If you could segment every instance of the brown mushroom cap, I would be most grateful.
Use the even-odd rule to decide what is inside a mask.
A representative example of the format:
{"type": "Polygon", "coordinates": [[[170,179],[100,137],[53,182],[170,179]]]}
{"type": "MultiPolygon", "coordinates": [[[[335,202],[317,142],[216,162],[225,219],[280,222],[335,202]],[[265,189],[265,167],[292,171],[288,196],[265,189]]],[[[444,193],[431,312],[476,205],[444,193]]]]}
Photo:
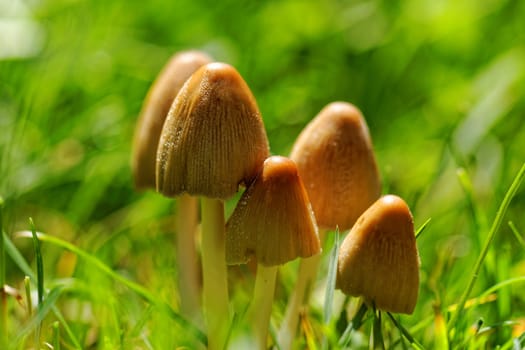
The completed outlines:
{"type": "Polygon", "coordinates": [[[338,227],[343,231],[349,229],[357,219],[380,195],[381,188],[379,175],[367,125],[360,111],[351,104],[344,102],[335,102],[326,106],[305,128],[299,136],[294,145],[290,158],[295,161],[311,202],[319,227],[326,229],[334,229],[338,227]]]}
{"type": "Polygon", "coordinates": [[[159,141],[163,125],[174,99],[186,80],[200,67],[205,64],[211,62],[211,58],[202,52],[196,51],[185,51],[176,54],[172,57],[159,74],[156,80],[151,87],[145,100],[136,126],[133,144],[132,166],[136,189],[155,189],[155,168],[157,148],[159,141]]]}
{"type": "Polygon", "coordinates": [[[226,226],[226,259],[228,264],[238,264],[247,262],[251,256],[255,256],[260,264],[267,266],[281,265],[298,257],[307,257],[320,253],[320,245],[315,218],[311,209],[306,192],[297,171],[295,163],[286,157],[273,156],[265,160],[263,170],[255,180],[247,189],[239,201],[226,226]]]}
{"type": "Polygon", "coordinates": [[[340,248],[338,262],[337,287],[347,294],[355,296],[361,296],[367,301],[374,304],[379,309],[399,313],[412,314],[417,301],[419,284],[419,259],[414,232],[413,219],[407,204],[400,197],[393,195],[386,195],[377,200],[370,208],[363,213],[344,240],[340,248]]]}
{"type": "Polygon", "coordinates": [[[167,196],[175,196],[184,192],[194,195],[202,195],[207,197],[225,199],[236,193],[240,184],[249,184],[258,172],[269,153],[267,137],[257,104],[249,88],[238,72],[232,66],[222,63],[211,63],[202,67],[194,73],[179,92],[168,114],[162,133],[157,154],[157,190],[167,196]]]}

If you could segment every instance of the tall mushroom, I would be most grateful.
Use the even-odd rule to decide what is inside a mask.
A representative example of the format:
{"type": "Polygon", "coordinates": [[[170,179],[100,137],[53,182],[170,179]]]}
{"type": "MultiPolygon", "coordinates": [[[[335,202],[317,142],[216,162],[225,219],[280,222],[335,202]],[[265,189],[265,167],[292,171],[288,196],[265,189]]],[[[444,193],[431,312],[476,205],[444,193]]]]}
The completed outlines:
{"type": "Polygon", "coordinates": [[[133,143],[132,167],[134,178],[136,188],[140,190],[152,189],[156,189],[155,178],[156,161],[157,149],[162,129],[170,108],[178,92],[189,77],[200,67],[213,61],[208,55],[199,51],[183,51],[173,55],[157,77],[155,81],[150,88],[143,104],[139,119],[136,125],[133,143]]]}
{"type": "MultiPolygon", "coordinates": [[[[295,161],[311,202],[320,230],[321,241],[326,230],[333,230],[337,227],[343,231],[348,230],[363,211],[380,196],[380,179],[367,124],[360,111],[354,105],[344,102],[334,102],[327,105],[303,130],[294,144],[290,158],[295,161]]],[[[308,304],[309,291],[314,284],[320,256],[301,260],[296,285],[288,304],[278,337],[282,349],[290,349],[297,329],[300,307],[308,304]]]]}
{"type": "Polygon", "coordinates": [[[262,171],[252,184],[247,188],[227,223],[226,256],[228,264],[238,264],[245,263],[252,257],[256,258],[258,263],[253,298],[249,307],[246,318],[253,327],[252,331],[259,349],[267,349],[267,335],[275,286],[275,282],[278,266],[299,257],[309,257],[320,253],[320,244],[314,216],[305,190],[294,162],[286,157],[273,156],[265,160],[262,171]]]}
{"type": "Polygon", "coordinates": [[[416,244],[412,215],[405,201],[396,195],[385,195],[379,199],[368,209],[361,216],[344,240],[340,248],[338,262],[336,286],[346,294],[362,297],[367,304],[374,305],[377,309],[398,313],[412,314],[417,301],[419,285],[419,257],[416,244]]]}
{"type": "Polygon", "coordinates": [[[210,349],[220,349],[224,348],[229,319],[229,311],[225,249],[224,199],[231,197],[238,189],[239,185],[251,183],[256,176],[269,152],[267,137],[257,104],[249,88],[238,72],[230,65],[222,63],[210,63],[196,71],[179,92],[171,108],[163,128],[157,154],[156,182],[158,191],[167,196],[175,196],[184,193],[201,197],[203,290],[204,288],[204,308],[208,331],[208,345],[210,349]]]}
{"type": "MultiPolygon", "coordinates": [[[[184,51],[174,55],[164,67],[151,87],[145,99],[135,131],[132,154],[132,164],[135,186],[138,190],[155,189],[155,179],[156,155],[162,128],[174,99],[186,80],[201,66],[211,62],[211,58],[202,52],[196,51],[184,51]]],[[[195,234],[198,221],[197,200],[189,195],[183,195],[177,200],[176,231],[176,254],[178,269],[178,287],[182,314],[191,318],[198,318],[200,288],[198,262],[195,244],[195,234]]]]}

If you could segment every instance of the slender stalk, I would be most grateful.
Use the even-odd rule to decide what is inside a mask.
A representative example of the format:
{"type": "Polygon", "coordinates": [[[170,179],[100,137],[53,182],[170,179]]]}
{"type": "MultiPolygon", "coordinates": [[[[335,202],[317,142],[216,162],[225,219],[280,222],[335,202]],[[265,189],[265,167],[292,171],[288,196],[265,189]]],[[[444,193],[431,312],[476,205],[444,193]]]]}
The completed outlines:
{"type": "Polygon", "coordinates": [[[6,279],[5,250],[3,230],[3,211],[4,201],[0,196],[0,348],[5,348],[7,343],[7,295],[5,289],[6,279]]]}
{"type": "Polygon", "coordinates": [[[384,342],[383,337],[381,325],[382,325],[381,315],[381,311],[380,310],[376,310],[374,306],[373,313],[374,313],[373,322],[372,333],[371,335],[370,344],[369,348],[375,350],[385,350],[384,342]]]}
{"type": "Polygon", "coordinates": [[[178,287],[180,298],[181,314],[194,321],[200,321],[200,297],[199,274],[195,238],[198,222],[198,201],[196,197],[185,194],[178,198],[178,203],[176,219],[176,248],[178,271],[178,287]]]}
{"type": "MultiPolygon", "coordinates": [[[[278,342],[282,350],[287,350],[292,348],[298,326],[300,313],[301,309],[307,308],[309,303],[310,293],[316,280],[317,272],[321,259],[321,253],[308,258],[301,259],[299,266],[298,274],[296,284],[288,303],[285,313],[278,335],[278,342]]],[[[325,231],[323,230],[319,230],[319,235],[322,245],[324,241],[325,231]]]]}
{"type": "Polygon", "coordinates": [[[492,242],[501,225],[506,211],[511,201],[518,189],[525,175],[525,162],[520,169],[505,196],[498,210],[481,252],[475,265],[468,284],[461,297],[456,311],[452,316],[449,322],[449,329],[453,329],[460,316],[461,316],[467,300],[471,292],[485,258],[487,255],[492,242]]]}
{"type": "Polygon", "coordinates": [[[229,313],[229,305],[227,279],[227,271],[225,255],[225,234],[224,205],[223,200],[201,197],[201,211],[202,233],[201,241],[203,278],[203,301],[205,318],[207,323],[208,335],[208,349],[215,350],[224,348],[230,322],[229,313]]]}
{"type": "Polygon", "coordinates": [[[271,316],[272,305],[274,296],[276,276],[278,270],[278,266],[272,266],[268,267],[258,263],[253,298],[247,311],[246,318],[248,323],[252,325],[252,333],[257,345],[256,349],[263,350],[267,349],[268,330],[271,316]]]}
{"type": "MultiPolygon", "coordinates": [[[[37,306],[39,311],[43,307],[44,295],[44,279],[43,260],[41,250],[40,242],[38,238],[33,220],[29,217],[29,222],[31,229],[36,259],[37,275],[37,296],[38,304],[37,306]]],[[[35,333],[35,343],[37,348],[41,347],[40,346],[41,322],[39,322],[36,328],[35,333]]]]}
{"type": "Polygon", "coordinates": [[[31,295],[31,291],[30,278],[29,276],[25,276],[24,280],[24,284],[26,300],[27,305],[28,319],[32,318],[33,310],[31,295]]]}
{"type": "Polygon", "coordinates": [[[55,321],[52,326],[53,332],[53,350],[60,350],[60,329],[59,322],[57,321],[55,321]]]}

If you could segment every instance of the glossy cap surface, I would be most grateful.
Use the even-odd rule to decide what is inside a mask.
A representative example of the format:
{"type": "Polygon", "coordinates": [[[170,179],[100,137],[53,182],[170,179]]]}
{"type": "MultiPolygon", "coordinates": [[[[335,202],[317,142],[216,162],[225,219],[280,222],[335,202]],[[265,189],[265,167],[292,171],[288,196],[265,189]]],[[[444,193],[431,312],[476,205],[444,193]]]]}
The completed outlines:
{"type": "Polygon", "coordinates": [[[319,227],[326,229],[335,229],[337,225],[342,232],[349,229],[357,219],[380,195],[381,186],[377,166],[367,125],[360,111],[351,104],[344,102],[335,102],[328,105],[306,126],[297,139],[292,150],[290,158],[296,162],[302,179],[309,196],[319,227]]]}
{"type": "Polygon", "coordinates": [[[392,312],[409,314],[413,312],[417,301],[419,285],[419,258],[416,243],[412,216],[406,203],[399,197],[392,195],[386,195],[377,200],[358,220],[341,245],[339,253],[337,280],[337,287],[347,294],[354,296],[362,296],[367,302],[372,303],[379,309],[392,312]]]}
{"type": "Polygon", "coordinates": [[[162,128],[174,99],[186,80],[200,67],[212,61],[211,58],[202,52],[196,51],[184,51],[174,55],[159,74],[149,91],[143,104],[139,119],[136,126],[133,144],[132,159],[132,167],[135,184],[136,189],[155,189],[155,174],[157,147],[159,142],[162,128]]]}
{"type": "Polygon", "coordinates": [[[273,266],[283,264],[298,257],[309,257],[320,252],[320,244],[314,216],[310,206],[306,192],[297,171],[295,163],[287,158],[273,155],[264,162],[264,168],[252,185],[249,186],[239,201],[233,213],[227,223],[226,232],[226,259],[228,264],[237,264],[246,263],[250,257],[255,256],[258,262],[267,266],[273,266]]]}
{"type": "Polygon", "coordinates": [[[175,196],[185,192],[191,195],[200,195],[212,198],[226,199],[236,193],[240,184],[249,184],[257,174],[269,153],[269,148],[265,129],[255,99],[247,85],[240,75],[232,66],[222,63],[212,63],[199,68],[185,84],[177,96],[170,110],[162,131],[157,154],[157,190],[167,196],[175,196]]]}

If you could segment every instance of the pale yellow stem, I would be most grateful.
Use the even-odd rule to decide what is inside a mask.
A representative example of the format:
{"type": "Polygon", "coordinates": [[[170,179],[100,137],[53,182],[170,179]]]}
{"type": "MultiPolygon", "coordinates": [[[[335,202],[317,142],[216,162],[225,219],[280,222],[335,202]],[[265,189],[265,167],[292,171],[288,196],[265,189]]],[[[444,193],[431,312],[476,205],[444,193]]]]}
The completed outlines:
{"type": "Polygon", "coordinates": [[[197,233],[198,219],[198,201],[196,197],[185,194],[178,198],[177,203],[176,228],[176,249],[178,268],[178,286],[180,301],[181,313],[189,319],[201,324],[200,305],[200,298],[201,292],[200,281],[200,275],[196,247],[196,241],[195,237],[197,233]]]}
{"type": "MultiPolygon", "coordinates": [[[[292,349],[299,322],[300,312],[307,312],[311,292],[314,287],[318,269],[321,259],[321,253],[308,258],[302,259],[299,264],[299,269],[296,284],[288,303],[278,334],[278,342],[282,350],[292,349]]],[[[321,245],[324,241],[325,231],[320,230],[319,234],[321,245]]]]}
{"type": "Polygon", "coordinates": [[[224,349],[228,329],[230,324],[229,311],[229,304],[227,280],[227,270],[225,256],[225,235],[224,204],[222,200],[201,197],[201,206],[202,236],[201,240],[203,279],[203,298],[204,312],[207,325],[208,335],[208,349],[215,350],[224,349]]]}
{"type": "Polygon", "coordinates": [[[268,330],[270,322],[273,301],[275,288],[275,284],[278,266],[272,266],[268,267],[258,264],[255,284],[253,298],[247,311],[246,318],[247,322],[252,326],[251,331],[257,345],[256,349],[263,350],[267,349],[268,330]]]}

